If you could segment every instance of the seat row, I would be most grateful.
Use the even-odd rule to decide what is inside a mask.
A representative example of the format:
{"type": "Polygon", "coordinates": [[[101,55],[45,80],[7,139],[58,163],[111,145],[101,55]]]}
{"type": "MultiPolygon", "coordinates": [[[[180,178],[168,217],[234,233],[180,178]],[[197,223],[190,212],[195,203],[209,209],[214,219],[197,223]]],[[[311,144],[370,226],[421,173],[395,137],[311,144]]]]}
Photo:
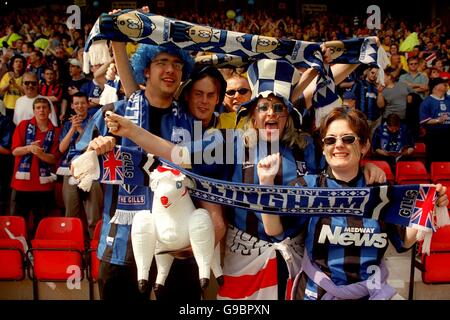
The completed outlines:
{"type": "Polygon", "coordinates": [[[76,277],[80,282],[86,275],[89,281],[91,299],[93,292],[92,288],[98,277],[99,261],[96,256],[96,252],[101,229],[101,220],[97,224],[93,238],[86,248],[82,221],[78,218],[62,217],[49,217],[42,219],[38,226],[35,236],[31,241],[31,248],[27,247],[30,243],[26,236],[26,223],[24,218],[19,216],[0,216],[0,281],[19,281],[25,279],[26,275],[33,281],[33,291],[34,299],[38,299],[37,285],[39,281],[65,282],[76,277]]]}
{"type": "Polygon", "coordinates": [[[416,184],[439,183],[450,187],[450,162],[431,162],[430,172],[429,174],[423,162],[419,161],[401,161],[396,163],[395,176],[393,173],[389,165],[386,161],[380,160],[363,159],[361,163],[373,163],[382,169],[386,174],[387,179],[389,183],[402,185],[407,184],[416,184]]]}

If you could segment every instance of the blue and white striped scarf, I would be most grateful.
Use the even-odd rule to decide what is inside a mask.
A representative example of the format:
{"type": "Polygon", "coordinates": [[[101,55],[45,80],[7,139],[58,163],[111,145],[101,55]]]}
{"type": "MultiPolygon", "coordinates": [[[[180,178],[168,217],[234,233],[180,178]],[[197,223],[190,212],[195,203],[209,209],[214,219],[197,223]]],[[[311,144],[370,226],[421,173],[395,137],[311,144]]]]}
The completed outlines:
{"type": "Polygon", "coordinates": [[[150,178],[151,171],[159,165],[171,167],[181,172],[192,181],[189,191],[190,195],[198,199],[223,205],[246,209],[269,214],[296,216],[322,216],[329,215],[350,216],[380,220],[393,224],[418,229],[418,239],[424,239],[424,252],[429,252],[432,235],[436,228],[450,223],[446,207],[436,207],[437,194],[435,186],[426,184],[416,185],[407,185],[381,186],[357,188],[312,188],[274,185],[268,186],[231,182],[204,177],[182,168],[166,160],[135,149],[118,146],[106,155],[100,156],[97,164],[100,168],[99,180],[103,183],[110,184],[124,184],[137,187],[149,187],[151,183],[150,178]],[[105,168],[105,163],[113,154],[116,159],[114,169],[120,178],[112,181],[110,175],[105,168]]]}
{"type": "MultiPolygon", "coordinates": [[[[335,83],[329,66],[324,65],[320,45],[321,43],[287,39],[279,39],[272,37],[248,34],[203,26],[150,13],[144,13],[137,10],[124,10],[118,13],[110,15],[102,14],[97,21],[91,31],[86,42],[84,57],[84,71],[89,73],[89,63],[94,64],[103,63],[109,60],[109,53],[105,47],[106,41],[98,40],[110,40],[126,42],[130,41],[191,51],[210,52],[218,54],[217,61],[232,60],[234,56],[239,62],[252,61],[265,58],[270,59],[286,59],[296,67],[311,68],[317,69],[319,74],[313,99],[313,105],[318,109],[334,104],[338,99],[335,88],[335,83]],[[219,55],[225,55],[223,60],[219,55]]],[[[383,48],[377,46],[376,37],[367,37],[340,41],[331,41],[326,44],[332,49],[334,63],[377,65],[382,71],[388,62],[383,48]]],[[[204,62],[209,64],[213,61],[209,59],[204,62]]],[[[380,83],[384,83],[383,78],[379,78],[380,83]]]]}

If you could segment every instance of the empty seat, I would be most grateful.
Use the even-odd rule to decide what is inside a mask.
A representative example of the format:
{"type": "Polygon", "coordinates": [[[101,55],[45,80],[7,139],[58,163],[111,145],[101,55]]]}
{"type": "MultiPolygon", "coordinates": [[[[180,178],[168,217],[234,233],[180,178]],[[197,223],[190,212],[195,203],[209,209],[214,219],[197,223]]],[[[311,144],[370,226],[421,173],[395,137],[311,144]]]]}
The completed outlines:
{"type": "Polygon", "coordinates": [[[425,143],[419,142],[417,143],[415,143],[414,151],[414,155],[419,156],[426,156],[426,147],[425,143]]]}
{"type": "Polygon", "coordinates": [[[363,159],[361,162],[362,166],[363,165],[367,163],[372,163],[380,168],[385,172],[388,183],[393,184],[395,179],[395,178],[389,165],[386,161],[380,160],[375,160],[363,159]]]}
{"type": "Polygon", "coordinates": [[[427,284],[442,283],[450,283],[450,226],[446,226],[438,229],[433,235],[431,243],[430,255],[422,254],[422,263],[423,267],[422,276],[422,281],[427,284]]]}
{"type": "Polygon", "coordinates": [[[427,171],[424,164],[419,161],[404,161],[400,162],[397,162],[396,167],[396,175],[395,180],[397,184],[423,184],[430,183],[430,179],[427,171]]]}
{"type": "Polygon", "coordinates": [[[88,251],[88,257],[89,261],[88,268],[88,274],[90,295],[90,299],[93,300],[94,298],[94,283],[97,282],[99,271],[100,261],[97,257],[97,250],[101,233],[102,224],[102,220],[99,220],[96,225],[94,232],[93,238],[90,242],[90,247],[88,251]]]}
{"type": "Polygon", "coordinates": [[[83,259],[85,250],[83,226],[80,218],[60,217],[49,217],[41,220],[38,226],[35,237],[31,242],[32,246],[31,250],[33,254],[34,263],[32,279],[42,281],[66,281],[68,277],[79,271],[81,281],[84,276],[83,269],[83,259]]]}
{"type": "Polygon", "coordinates": [[[448,185],[450,184],[450,162],[432,162],[430,171],[431,175],[431,179],[433,183],[440,183],[448,185]]]}
{"type": "Polygon", "coordinates": [[[26,227],[25,218],[18,216],[0,216],[0,280],[21,280],[25,278],[25,254],[27,250],[26,235],[26,227]]]}

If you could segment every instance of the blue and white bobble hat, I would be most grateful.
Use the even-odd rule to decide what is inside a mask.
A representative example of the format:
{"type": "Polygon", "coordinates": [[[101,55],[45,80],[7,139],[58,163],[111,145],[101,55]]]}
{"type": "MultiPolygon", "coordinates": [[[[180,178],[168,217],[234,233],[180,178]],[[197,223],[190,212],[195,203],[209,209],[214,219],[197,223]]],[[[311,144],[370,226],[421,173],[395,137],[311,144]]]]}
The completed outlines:
{"type": "Polygon", "coordinates": [[[253,105],[259,97],[267,98],[271,94],[282,99],[285,104],[288,108],[289,113],[293,117],[296,128],[300,128],[302,117],[300,113],[293,105],[290,100],[293,91],[301,76],[297,69],[289,62],[284,60],[261,59],[251,64],[247,71],[249,83],[252,93],[251,100],[242,104],[238,110],[237,119],[237,124],[242,116],[247,116],[253,105]]]}

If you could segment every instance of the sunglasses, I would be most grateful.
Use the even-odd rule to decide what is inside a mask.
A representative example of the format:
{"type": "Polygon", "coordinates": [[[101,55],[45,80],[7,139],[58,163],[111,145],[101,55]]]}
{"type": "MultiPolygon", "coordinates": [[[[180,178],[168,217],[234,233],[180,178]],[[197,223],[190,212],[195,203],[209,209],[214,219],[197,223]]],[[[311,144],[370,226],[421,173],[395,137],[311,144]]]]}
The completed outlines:
{"type": "Polygon", "coordinates": [[[345,136],[338,137],[332,136],[328,136],[322,139],[322,142],[326,145],[332,145],[336,144],[338,140],[341,140],[344,144],[349,145],[354,144],[358,139],[359,141],[359,137],[352,135],[343,135],[345,136]]]}
{"type": "Polygon", "coordinates": [[[24,85],[26,86],[30,86],[30,85],[34,86],[37,85],[37,81],[24,81],[24,85]]]}
{"type": "Polygon", "coordinates": [[[246,94],[251,90],[246,88],[241,88],[239,89],[234,89],[228,90],[226,91],[226,95],[230,96],[234,96],[236,93],[237,91],[240,95],[244,95],[246,94]]]}
{"type": "MultiPolygon", "coordinates": [[[[280,115],[286,110],[286,106],[284,104],[280,103],[275,103],[271,105],[272,111],[273,109],[274,114],[279,115],[280,115]]],[[[270,105],[267,103],[260,103],[262,104],[258,104],[256,107],[257,112],[261,113],[265,113],[269,111],[270,105]]]]}

